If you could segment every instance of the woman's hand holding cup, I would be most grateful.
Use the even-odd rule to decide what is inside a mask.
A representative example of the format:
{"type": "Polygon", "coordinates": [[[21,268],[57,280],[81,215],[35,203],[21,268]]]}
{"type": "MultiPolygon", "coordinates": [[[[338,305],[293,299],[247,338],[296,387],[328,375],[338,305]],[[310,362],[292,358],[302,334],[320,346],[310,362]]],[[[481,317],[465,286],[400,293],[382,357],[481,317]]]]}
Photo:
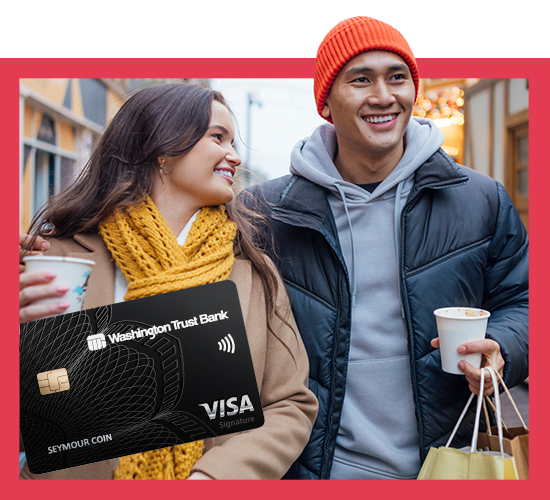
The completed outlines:
{"type": "Polygon", "coordinates": [[[81,309],[90,273],[94,262],[89,260],[55,256],[44,256],[42,252],[50,247],[50,242],[40,237],[34,239],[28,235],[20,235],[19,239],[20,249],[20,323],[31,321],[60,314],[77,311],[81,309]]]}
{"type": "Polygon", "coordinates": [[[70,307],[70,303],[61,299],[69,291],[70,287],[65,285],[56,285],[51,283],[56,277],[55,273],[47,271],[36,271],[34,272],[24,272],[20,274],[20,323],[31,321],[58,314],[62,314],[66,309],[70,307]],[[35,304],[38,300],[56,298],[60,298],[59,302],[35,304]]]}
{"type": "Polygon", "coordinates": [[[49,249],[50,243],[42,237],[36,237],[33,242],[32,236],[25,234],[19,235],[20,258],[20,264],[19,268],[20,276],[20,323],[24,323],[30,321],[57,314],[61,314],[68,308],[70,304],[64,300],[54,304],[34,304],[35,301],[46,298],[62,297],[69,289],[67,286],[57,286],[50,284],[57,275],[52,272],[25,272],[25,266],[22,262],[22,259],[27,256],[42,255],[43,251],[49,249]],[[28,248],[32,243],[32,247],[28,248]]]}
{"type": "Polygon", "coordinates": [[[20,263],[19,272],[21,273],[25,271],[25,266],[22,261],[24,257],[32,255],[41,255],[43,251],[49,249],[50,245],[48,241],[43,238],[39,236],[34,239],[34,242],[32,236],[25,234],[21,234],[19,237],[20,263]],[[28,248],[31,244],[32,241],[32,248],[28,248]]]}

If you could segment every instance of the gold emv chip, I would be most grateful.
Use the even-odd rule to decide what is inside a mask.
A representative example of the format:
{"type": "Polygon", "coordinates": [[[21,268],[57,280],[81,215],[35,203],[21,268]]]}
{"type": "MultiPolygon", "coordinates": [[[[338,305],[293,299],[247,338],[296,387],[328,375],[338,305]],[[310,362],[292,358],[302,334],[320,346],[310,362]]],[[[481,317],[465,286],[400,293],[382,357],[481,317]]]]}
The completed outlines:
{"type": "Polygon", "coordinates": [[[45,395],[65,391],[69,389],[70,387],[67,370],[64,368],[38,373],[37,376],[41,395],[45,395]]]}

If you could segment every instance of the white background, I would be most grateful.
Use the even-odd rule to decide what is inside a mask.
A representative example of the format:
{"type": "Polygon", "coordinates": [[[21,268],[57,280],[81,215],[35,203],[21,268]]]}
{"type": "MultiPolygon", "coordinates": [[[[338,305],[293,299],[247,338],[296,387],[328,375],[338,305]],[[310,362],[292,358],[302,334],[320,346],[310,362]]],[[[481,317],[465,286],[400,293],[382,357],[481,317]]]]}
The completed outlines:
{"type": "MultiPolygon", "coordinates": [[[[550,57],[550,42],[547,37],[547,4],[538,0],[525,0],[521,2],[498,2],[493,0],[405,1],[286,0],[278,1],[213,1],[186,0],[178,2],[165,0],[145,1],[100,0],[80,2],[64,0],[29,0],[17,5],[2,6],[6,14],[0,34],[0,57],[131,57],[157,58],[159,67],[157,76],[161,78],[164,68],[162,58],[296,57],[313,58],[323,37],[339,20],[358,15],[367,15],[391,24],[405,36],[416,57],[431,58],[462,57],[473,58],[550,57]]],[[[250,160],[250,168],[268,177],[287,174],[290,153],[296,141],[309,135],[317,125],[324,122],[315,112],[311,80],[214,80],[211,86],[223,92],[236,116],[238,152],[244,160],[250,160]],[[263,104],[251,109],[251,138],[246,137],[246,104],[248,93],[263,104]]]]}
{"type": "Polygon", "coordinates": [[[547,2],[539,0],[501,2],[494,0],[405,0],[363,1],[329,0],[231,1],[209,0],[152,1],[90,0],[79,2],[72,0],[26,0],[22,2],[3,2],[0,36],[0,56],[7,57],[313,57],[323,36],[340,20],[357,15],[365,15],[377,18],[392,25],[404,35],[418,57],[549,57],[548,24],[549,8],[547,2]]]}

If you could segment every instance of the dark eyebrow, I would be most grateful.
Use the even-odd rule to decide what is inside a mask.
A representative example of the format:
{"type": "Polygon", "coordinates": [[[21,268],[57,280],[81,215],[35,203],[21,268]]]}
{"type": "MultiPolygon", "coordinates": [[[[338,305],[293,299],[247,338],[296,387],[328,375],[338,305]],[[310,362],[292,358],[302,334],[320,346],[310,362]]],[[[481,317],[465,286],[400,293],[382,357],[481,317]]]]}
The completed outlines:
{"type": "Polygon", "coordinates": [[[228,134],[229,132],[225,127],[219,124],[213,124],[208,127],[208,130],[215,128],[221,129],[223,133],[228,134]]]}
{"type": "MultiPolygon", "coordinates": [[[[208,130],[210,130],[216,128],[221,130],[223,134],[228,135],[229,135],[229,131],[222,125],[218,124],[214,124],[210,126],[209,125],[208,130]]],[[[235,141],[236,140],[232,139],[231,143],[234,147],[235,143],[235,141]]]]}
{"type": "MultiPolygon", "coordinates": [[[[346,75],[350,75],[362,73],[371,73],[375,71],[372,68],[364,66],[356,66],[349,69],[345,72],[346,75]]],[[[387,71],[403,71],[409,69],[407,65],[400,63],[396,63],[398,64],[393,64],[387,68],[387,71]]]]}

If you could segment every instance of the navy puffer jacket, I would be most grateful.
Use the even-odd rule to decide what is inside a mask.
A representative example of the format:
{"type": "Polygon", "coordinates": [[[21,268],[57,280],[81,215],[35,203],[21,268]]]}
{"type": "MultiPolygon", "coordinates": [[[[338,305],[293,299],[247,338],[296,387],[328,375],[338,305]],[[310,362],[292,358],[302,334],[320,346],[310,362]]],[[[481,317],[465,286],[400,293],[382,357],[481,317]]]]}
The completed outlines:
{"type": "MultiPolygon", "coordinates": [[[[486,335],[499,343],[505,363],[504,378],[508,386],[518,385],[528,375],[528,240],[525,228],[503,187],[493,179],[456,164],[441,149],[416,171],[415,183],[401,215],[401,256],[400,268],[403,298],[409,335],[408,343],[413,391],[420,441],[419,456],[424,459],[430,447],[445,444],[470,393],[464,377],[444,373],[441,369],[439,350],[431,348],[430,341],[438,335],[433,310],[441,307],[464,306],[482,308],[492,312],[486,335]]],[[[263,243],[265,251],[275,262],[283,277],[292,302],[294,315],[309,356],[310,368],[310,387],[319,399],[319,412],[310,441],[299,459],[288,472],[286,478],[329,479],[345,390],[350,334],[351,311],[349,278],[325,189],[299,176],[289,175],[250,188],[246,201],[267,216],[266,236],[273,230],[275,246],[269,236],[263,243]]],[[[472,406],[453,443],[457,447],[466,446],[471,439],[474,410],[472,406]]]]}

